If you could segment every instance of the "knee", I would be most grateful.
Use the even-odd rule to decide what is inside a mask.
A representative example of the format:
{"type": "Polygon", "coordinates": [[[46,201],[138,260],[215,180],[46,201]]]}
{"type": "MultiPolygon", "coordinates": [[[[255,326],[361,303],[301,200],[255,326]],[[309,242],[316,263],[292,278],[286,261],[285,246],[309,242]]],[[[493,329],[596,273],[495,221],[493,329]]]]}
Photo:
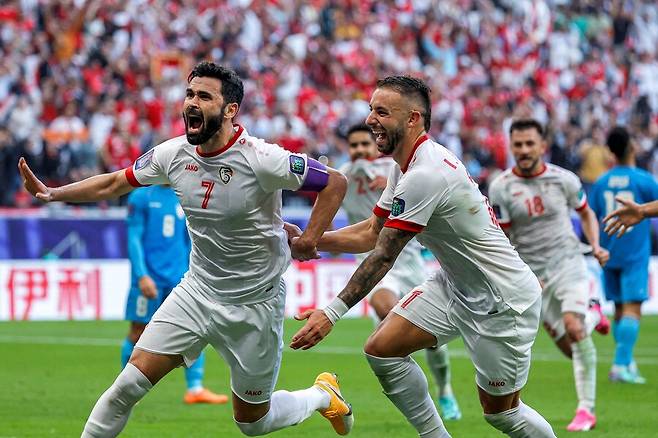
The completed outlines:
{"type": "Polygon", "coordinates": [[[565,330],[568,336],[572,342],[576,342],[580,341],[585,338],[585,332],[583,323],[580,319],[576,317],[570,318],[565,318],[564,322],[565,326],[565,330]]]}
{"type": "Polygon", "coordinates": [[[485,421],[495,428],[503,433],[507,433],[512,431],[517,424],[519,419],[519,406],[502,412],[491,414],[484,414],[485,421]]]}
{"type": "Polygon", "coordinates": [[[381,337],[377,337],[377,331],[368,338],[364,347],[364,352],[368,355],[376,357],[390,357],[388,349],[385,342],[382,341],[381,337]]]}

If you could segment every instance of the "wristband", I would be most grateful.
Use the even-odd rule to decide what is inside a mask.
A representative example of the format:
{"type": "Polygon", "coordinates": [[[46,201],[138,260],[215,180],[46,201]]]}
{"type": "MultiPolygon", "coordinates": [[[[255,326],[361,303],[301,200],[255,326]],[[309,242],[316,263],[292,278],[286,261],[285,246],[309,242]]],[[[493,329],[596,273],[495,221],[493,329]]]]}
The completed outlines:
{"type": "Polygon", "coordinates": [[[333,325],[350,309],[340,298],[336,297],[328,306],[323,309],[324,313],[333,325]]]}

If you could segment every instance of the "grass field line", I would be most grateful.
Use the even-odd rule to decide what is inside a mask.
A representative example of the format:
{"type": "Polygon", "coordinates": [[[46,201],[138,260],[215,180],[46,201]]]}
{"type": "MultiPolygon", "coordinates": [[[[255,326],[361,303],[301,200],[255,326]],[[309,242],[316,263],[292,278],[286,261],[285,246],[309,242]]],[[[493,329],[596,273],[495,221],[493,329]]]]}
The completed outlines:
{"type": "MultiPolygon", "coordinates": [[[[63,337],[47,336],[11,335],[4,335],[0,334],[0,343],[11,344],[60,345],[85,346],[108,346],[118,348],[123,340],[111,338],[77,337],[61,336],[63,337]]],[[[310,353],[341,355],[363,355],[362,348],[352,347],[319,346],[305,352],[310,353]]],[[[635,358],[643,365],[658,365],[658,350],[643,348],[635,358]]],[[[565,360],[562,355],[556,351],[553,353],[537,352],[533,352],[533,360],[545,362],[553,362],[565,360]]],[[[453,348],[449,351],[451,356],[459,358],[468,358],[466,351],[460,348],[453,348]]],[[[598,358],[606,360],[612,360],[612,355],[598,353],[598,358]]],[[[284,352],[296,354],[301,352],[285,348],[284,352]]]]}

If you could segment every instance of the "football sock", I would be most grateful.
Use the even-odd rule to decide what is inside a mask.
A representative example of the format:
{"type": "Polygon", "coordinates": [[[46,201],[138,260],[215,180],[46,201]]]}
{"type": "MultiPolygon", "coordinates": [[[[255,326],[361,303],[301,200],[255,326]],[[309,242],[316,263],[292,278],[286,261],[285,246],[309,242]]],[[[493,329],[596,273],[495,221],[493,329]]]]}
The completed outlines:
{"type": "Polygon", "coordinates": [[[418,432],[420,437],[433,438],[439,438],[450,437],[444,426],[433,401],[428,391],[428,384],[424,373],[414,360],[409,356],[402,358],[381,358],[366,354],[367,359],[382,387],[384,393],[401,412],[418,432]]]}
{"type": "Polygon", "coordinates": [[[592,338],[589,336],[582,340],[571,344],[572,352],[572,359],[575,383],[579,409],[586,409],[592,413],[595,407],[596,385],[596,363],[597,365],[596,350],[592,338]]]}
{"type": "Polygon", "coordinates": [[[449,356],[447,344],[445,344],[439,347],[431,348],[426,349],[426,359],[431,372],[434,377],[438,387],[439,397],[443,397],[452,395],[450,367],[449,356]]]}
{"type": "Polygon", "coordinates": [[[270,408],[267,414],[255,422],[249,423],[235,422],[238,427],[246,436],[255,436],[262,435],[293,425],[300,423],[312,415],[315,410],[328,408],[330,401],[330,395],[325,391],[316,387],[306,389],[292,392],[280,390],[273,393],[270,402],[270,408]]]}
{"type": "Polygon", "coordinates": [[[139,369],[129,362],[124,368],[111,386],[101,396],[95,405],[85,425],[81,438],[100,437],[104,438],[117,436],[125,426],[133,406],[151,389],[152,385],[139,369]]]}
{"type": "Polygon", "coordinates": [[[485,420],[494,427],[509,436],[515,438],[554,438],[556,437],[549,423],[536,411],[519,400],[519,406],[506,411],[494,414],[484,414],[485,420]]]}
{"type": "Polygon", "coordinates": [[[203,388],[202,384],[204,373],[205,355],[203,351],[195,362],[188,368],[185,368],[185,378],[188,391],[199,391],[203,388]]]}
{"type": "Polygon", "coordinates": [[[125,338],[122,344],[121,351],[121,361],[122,369],[125,368],[125,367],[128,362],[134,348],[135,344],[131,342],[128,338],[125,338]]]}
{"type": "Polygon", "coordinates": [[[632,362],[634,346],[638,337],[640,323],[639,320],[630,316],[623,316],[620,320],[617,328],[615,357],[614,362],[615,365],[627,366],[632,362]]]}

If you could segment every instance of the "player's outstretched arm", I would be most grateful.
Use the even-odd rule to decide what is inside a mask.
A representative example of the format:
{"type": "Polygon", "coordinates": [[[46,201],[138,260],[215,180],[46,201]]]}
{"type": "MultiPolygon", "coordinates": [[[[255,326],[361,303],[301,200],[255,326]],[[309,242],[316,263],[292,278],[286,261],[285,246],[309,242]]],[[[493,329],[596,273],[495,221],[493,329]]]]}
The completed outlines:
{"type": "Polygon", "coordinates": [[[352,307],[364,298],[392,267],[399,254],[407,243],[417,234],[414,232],[392,228],[384,228],[380,234],[374,250],[359,266],[345,287],[328,307],[322,310],[309,310],[294,317],[298,320],[308,320],[304,326],[293,336],[290,347],[294,349],[309,349],[321,341],[331,330],[336,322],[352,307]]]}
{"type": "Polygon", "coordinates": [[[338,230],[325,232],[319,242],[318,249],[322,251],[341,253],[351,253],[353,254],[366,252],[371,250],[375,247],[379,234],[382,229],[386,219],[373,214],[367,219],[349,226],[344,227],[338,230]]]}
{"type": "Polygon", "coordinates": [[[640,222],[645,218],[658,216],[658,200],[642,204],[638,204],[630,200],[620,197],[616,197],[616,201],[623,206],[608,214],[602,221],[606,224],[604,231],[609,235],[614,235],[616,232],[619,238],[632,226],[640,222]]]}
{"type": "Polygon", "coordinates": [[[327,167],[328,179],[326,186],[318,192],[318,196],[314,205],[306,228],[300,237],[294,240],[292,245],[293,257],[299,260],[307,260],[320,257],[317,254],[317,246],[324,231],[330,226],[333,219],[341,204],[347,189],[347,179],[339,172],[331,168],[327,167]]]}
{"type": "Polygon", "coordinates": [[[18,165],[24,186],[28,192],[37,198],[45,202],[63,201],[64,202],[91,202],[108,199],[116,198],[131,191],[133,188],[129,183],[125,175],[124,170],[94,176],[78,182],[59,187],[53,188],[48,187],[37,178],[27,164],[24,158],[20,158],[18,165]]]}
{"type": "Polygon", "coordinates": [[[581,220],[582,229],[592,248],[592,253],[602,267],[607,263],[609,257],[609,253],[606,249],[601,247],[599,241],[599,231],[600,231],[598,222],[595,212],[588,206],[578,212],[581,220]]]}

